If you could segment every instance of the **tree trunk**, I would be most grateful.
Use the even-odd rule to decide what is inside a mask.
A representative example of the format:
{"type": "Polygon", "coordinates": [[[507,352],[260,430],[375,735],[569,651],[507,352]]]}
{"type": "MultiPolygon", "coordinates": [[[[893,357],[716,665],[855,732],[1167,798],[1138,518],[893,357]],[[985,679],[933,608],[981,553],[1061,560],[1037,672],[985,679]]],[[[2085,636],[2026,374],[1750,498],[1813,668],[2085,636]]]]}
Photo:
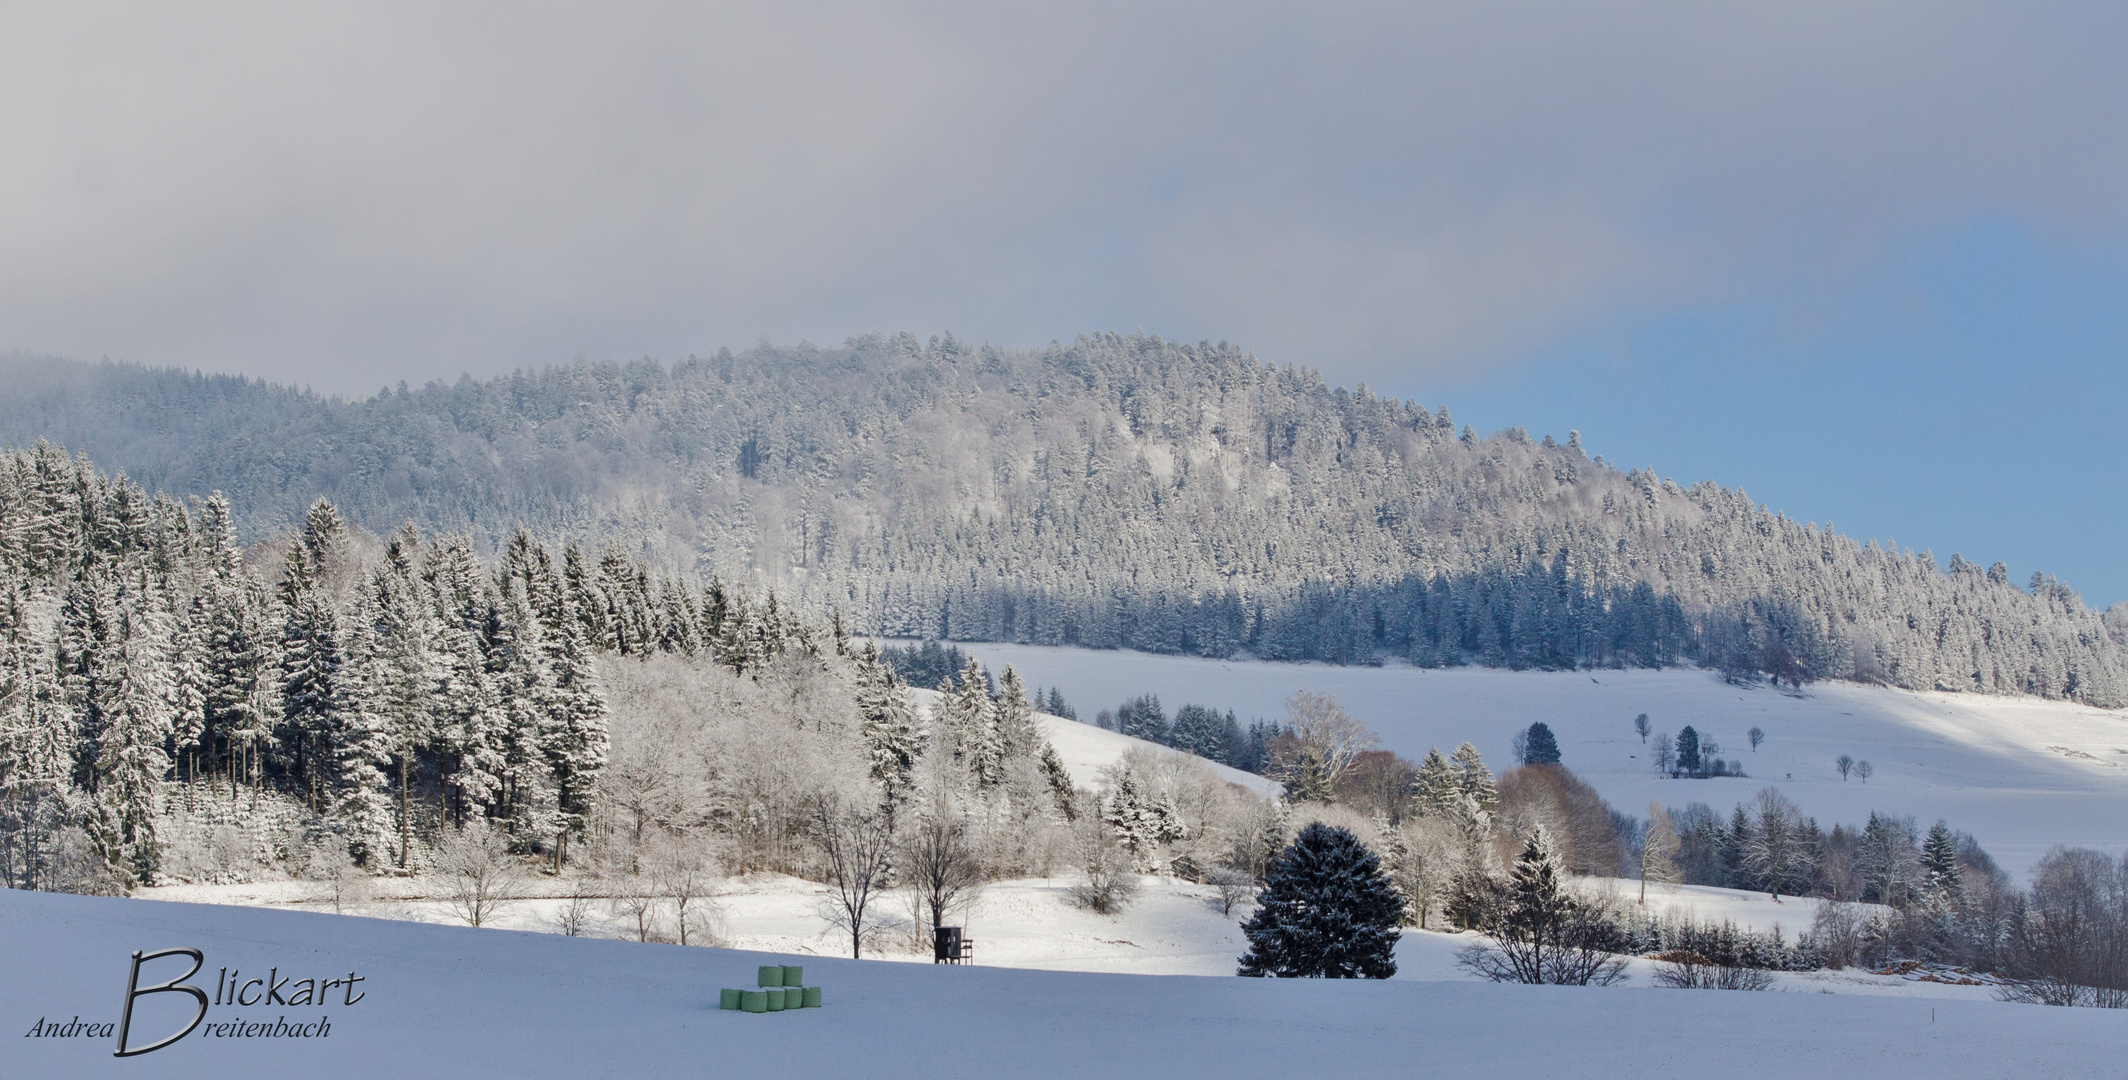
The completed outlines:
{"type": "Polygon", "coordinates": [[[410,841],[410,793],[408,781],[408,764],[407,755],[402,752],[399,756],[399,776],[401,792],[401,808],[399,866],[403,870],[408,868],[410,841]]]}

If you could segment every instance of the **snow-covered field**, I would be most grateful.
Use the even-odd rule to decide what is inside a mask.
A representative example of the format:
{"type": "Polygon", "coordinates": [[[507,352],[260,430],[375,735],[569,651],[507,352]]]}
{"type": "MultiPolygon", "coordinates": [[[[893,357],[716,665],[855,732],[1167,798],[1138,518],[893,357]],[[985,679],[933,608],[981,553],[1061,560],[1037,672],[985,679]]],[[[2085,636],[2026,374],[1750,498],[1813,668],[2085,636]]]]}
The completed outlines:
{"type": "MultiPolygon", "coordinates": [[[[0,945],[9,978],[0,979],[0,1018],[24,1033],[40,1021],[116,1023],[132,951],[191,946],[206,954],[198,984],[211,994],[220,970],[361,978],[361,1001],[320,1006],[210,1005],[205,1026],[178,1044],[137,1058],[113,1059],[111,1037],[11,1038],[0,1078],[59,1077],[645,1077],[758,1074],[830,1077],[1417,1076],[1701,1078],[1733,1071],[1826,1078],[2097,1077],[2117,1070],[2124,1018],[2118,1013],[1939,999],[1509,986],[1408,977],[1386,982],[1281,981],[854,962],[803,954],[734,952],[243,908],[0,891],[0,945]],[[748,984],[759,962],[804,963],[807,982],[825,987],[824,1009],[765,1016],[717,1012],[716,988],[748,984]],[[325,1038],[234,1038],[228,1022],[331,1022],[325,1038]]],[[[190,998],[173,993],[141,998],[133,1020],[135,1039],[173,1033],[191,1014],[190,998]]],[[[182,973],[184,962],[165,960],[144,972],[143,985],[182,973]]],[[[1456,939],[1424,934],[1421,945],[1447,953],[1456,939]]]]}
{"type": "Polygon", "coordinates": [[[978,644],[962,646],[996,671],[1012,663],[1031,686],[1058,686],[1084,719],[1137,693],[1156,693],[1168,711],[1192,702],[1236,711],[1242,719],[1283,716],[1282,699],[1300,688],[1331,693],[1381,735],[1385,746],[1415,760],[1431,746],[1477,745],[1496,770],[1508,766],[1513,733],[1539,719],[1553,727],[1568,765],[1621,810],[1644,816],[1650,799],[1673,807],[1700,800],[1724,811],[1771,783],[1824,823],[1863,821],[1871,810],[1914,816],[1924,825],[1940,817],[1975,835],[2006,869],[2020,876],[2054,843],[2128,850],[2128,713],[2033,699],[1903,691],[1841,683],[1814,683],[1803,695],[1730,685],[1709,672],[1689,670],[1542,673],[1475,669],[1362,668],[1168,657],[1132,652],[978,644]],[[1742,760],[1749,777],[1673,781],[1657,777],[1631,721],[1647,712],[1656,732],[1674,733],[1687,724],[1720,743],[1722,757],[1742,760]],[[1833,763],[1843,753],[1874,764],[1874,777],[1842,780],[1833,763]],[[1756,725],[1767,737],[1754,753],[1745,735],[1756,725]]]}
{"type": "MultiPolygon", "coordinates": [[[[1231,976],[1247,945],[1238,925],[1248,909],[1221,915],[1212,889],[1172,878],[1144,878],[1141,898],[1117,916],[1098,916],[1071,903],[1068,878],[1007,880],[987,885],[958,920],[975,943],[976,962],[984,966],[1118,974],[1231,976]]],[[[725,880],[708,903],[716,939],[729,947],[797,956],[846,956],[848,941],[821,916],[825,887],[783,875],[761,874],[725,880]]],[[[1778,929],[1791,940],[1809,925],[1819,901],[1700,886],[1656,886],[1646,893],[1649,909],[1768,932],[1778,929]]],[[[1989,988],[1936,981],[1930,972],[1887,974],[1853,970],[1779,974],[1776,985],[1783,990],[1988,1000],[1989,988]]],[[[285,881],[235,885],[178,885],[140,890],[141,898],[202,904],[269,907],[324,912],[333,908],[321,884],[285,881]]],[[[344,906],[346,914],[448,925],[457,924],[436,881],[417,877],[375,879],[368,898],[344,906]]],[[[1477,981],[1456,964],[1456,952],[1477,939],[1471,934],[1407,931],[1398,948],[1399,980],[1477,981]]],[[[537,879],[489,924],[494,929],[557,933],[574,882],[537,879]]],[[[906,931],[915,921],[904,896],[890,894],[876,911],[889,929],[868,947],[867,960],[929,963],[929,950],[906,931]]],[[[595,903],[584,935],[602,938],[632,938],[632,923],[595,903]]],[[[1638,898],[1637,882],[1581,878],[1575,888],[1632,902],[1638,898]]],[[[1634,983],[1648,985],[1653,966],[1637,958],[1628,966],[1634,983]]]]}

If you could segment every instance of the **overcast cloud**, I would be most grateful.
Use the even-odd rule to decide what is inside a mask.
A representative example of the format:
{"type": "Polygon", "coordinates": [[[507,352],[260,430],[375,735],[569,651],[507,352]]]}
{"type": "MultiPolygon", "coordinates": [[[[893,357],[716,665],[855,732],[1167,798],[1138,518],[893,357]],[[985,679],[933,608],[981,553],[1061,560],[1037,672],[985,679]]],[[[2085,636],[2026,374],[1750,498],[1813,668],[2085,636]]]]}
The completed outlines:
{"type": "Polygon", "coordinates": [[[572,358],[657,356],[903,328],[1030,345],[1102,327],[1234,340],[1272,360],[1317,364],[1343,379],[1467,375],[1628,317],[1754,300],[1803,318],[1914,237],[1994,214],[2105,258],[2128,251],[2128,8],[2115,4],[1152,4],[996,5],[372,3],[358,5],[77,3],[0,10],[0,347],[244,371],[341,390],[572,358]]]}

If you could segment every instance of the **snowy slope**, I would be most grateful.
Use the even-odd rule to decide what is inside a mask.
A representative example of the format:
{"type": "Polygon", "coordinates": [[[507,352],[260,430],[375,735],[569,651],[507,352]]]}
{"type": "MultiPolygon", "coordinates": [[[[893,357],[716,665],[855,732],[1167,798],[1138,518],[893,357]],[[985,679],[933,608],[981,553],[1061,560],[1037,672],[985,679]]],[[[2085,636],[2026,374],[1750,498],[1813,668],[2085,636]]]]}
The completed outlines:
{"type": "MultiPolygon", "coordinates": [[[[1119,915],[1099,916],[1073,904],[1066,893],[1073,878],[1003,880],[986,885],[956,918],[976,944],[976,959],[982,966],[1129,974],[1229,976],[1247,945],[1238,925],[1248,910],[1220,915],[1212,888],[1169,877],[1146,877],[1140,898],[1119,915]]],[[[775,873],[722,880],[710,905],[714,933],[731,947],[800,956],[844,956],[849,944],[820,914],[827,890],[818,884],[775,873]]],[[[1764,894],[1698,885],[1650,888],[1648,908],[1708,920],[1730,920],[1761,933],[1779,929],[1791,939],[1809,925],[1817,901],[1790,897],[1776,903],[1764,894]]],[[[327,911],[320,886],[302,881],[247,884],[163,886],[140,891],[147,899],[327,911]]],[[[1777,978],[1784,989],[1986,1000],[1987,990],[1866,971],[1784,973],[1777,978]]],[[[372,899],[348,908],[348,913],[456,926],[436,881],[417,877],[375,879],[372,899]]],[[[1474,981],[1456,962],[1456,951],[1472,941],[1468,934],[1407,931],[1398,947],[1399,980],[1474,981]]],[[[508,906],[491,920],[491,928],[555,933],[572,883],[539,878],[530,884],[531,895],[508,906]]],[[[874,908],[874,917],[893,929],[867,948],[867,960],[928,963],[929,950],[906,931],[915,922],[905,894],[889,894],[874,908]]],[[[585,936],[630,939],[635,931],[624,917],[595,906],[585,936]]],[[[1636,899],[1638,882],[1583,879],[1575,887],[1636,899]]],[[[1631,965],[1635,983],[1648,984],[1652,965],[1636,958],[1631,965]]]]}
{"type": "MultiPolygon", "coordinates": [[[[326,1039],[238,1039],[200,1035],[142,1057],[114,1060],[109,1039],[10,1038],[0,1069],[5,1077],[645,1077],[759,1074],[820,1077],[1471,1076],[1705,1078],[1712,1055],[1760,1074],[1886,1080],[1972,1076],[2093,1077],[2117,1067],[2121,1017],[2115,1013],[1959,1001],[1621,989],[1538,988],[1465,983],[1289,981],[1070,973],[799,958],[270,911],[0,891],[0,939],[10,977],[0,981],[0,1018],[22,1032],[41,1019],[116,1021],[131,951],[186,945],[204,950],[209,991],[219,968],[362,974],[366,998],[350,1007],[211,1006],[207,1022],[331,1019],[326,1039]],[[716,1012],[716,987],[750,982],[758,962],[797,961],[826,992],[826,1008],[763,1016],[716,1012]]],[[[191,1014],[168,994],[142,1001],[133,1023],[151,1037],[173,1029],[191,1014]]]]}
{"type": "Polygon", "coordinates": [[[1508,765],[1513,732],[1541,719],[1556,732],[1567,764],[1621,810],[1644,816],[1650,799],[1673,807],[1700,800],[1722,812],[1771,783],[1824,823],[1862,821],[1872,809],[1916,816],[1924,825],[1940,817],[1974,834],[2012,874],[2022,874],[2052,844],[2086,845],[2116,852],[2128,847],[2128,714],[2035,699],[1916,693],[1841,683],[1814,684],[1804,696],[1732,686],[1707,672],[1689,670],[1543,673],[1474,669],[1359,668],[1168,657],[1131,652],[978,644],[962,646],[996,671],[1011,662],[1031,684],[1056,685],[1083,714],[1141,693],[1158,693],[1169,712],[1189,701],[1260,717],[1282,717],[1284,697],[1300,688],[1332,693],[1383,737],[1385,746],[1416,760],[1429,747],[1472,741],[1497,769],[1508,765]],[[1724,757],[1742,759],[1750,777],[1692,781],[1657,779],[1631,722],[1645,711],[1658,732],[1675,732],[1688,723],[1719,742],[1724,757]],[[1832,763],[1842,753],[1874,763],[1872,780],[1841,780],[1832,763]],[[1745,739],[1752,725],[1768,733],[1755,754],[1745,739]]]}
{"type": "MultiPolygon", "coordinates": [[[[1143,747],[1162,753],[1175,753],[1159,744],[1039,712],[1035,718],[1038,726],[1054,747],[1077,786],[1098,788],[1100,770],[1114,762],[1130,747],[1143,747]]],[[[1220,778],[1264,795],[1277,794],[1281,786],[1263,777],[1205,760],[1204,765],[1220,778]]],[[[922,714],[928,717],[942,696],[938,691],[911,687],[909,693],[922,714]]]]}

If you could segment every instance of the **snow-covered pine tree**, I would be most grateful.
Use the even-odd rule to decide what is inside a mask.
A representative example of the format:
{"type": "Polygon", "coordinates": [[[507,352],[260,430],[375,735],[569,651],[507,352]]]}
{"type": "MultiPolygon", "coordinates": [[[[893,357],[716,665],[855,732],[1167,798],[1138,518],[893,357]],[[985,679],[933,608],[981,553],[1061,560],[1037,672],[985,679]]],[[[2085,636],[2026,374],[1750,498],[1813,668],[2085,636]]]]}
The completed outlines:
{"type": "Polygon", "coordinates": [[[112,596],[113,623],[106,670],[97,682],[102,722],[94,750],[92,795],[97,826],[92,832],[106,861],[135,880],[146,880],[158,867],[160,852],[155,831],[162,782],[171,765],[165,749],[172,725],[171,688],[167,662],[170,645],[164,619],[153,608],[153,598],[122,584],[112,596]]]}
{"type": "Polygon", "coordinates": [[[293,587],[284,586],[286,612],[281,631],[280,710],[273,738],[283,755],[293,788],[313,810],[321,810],[327,797],[337,750],[330,743],[345,721],[341,714],[347,705],[342,669],[345,662],[337,613],[319,588],[306,582],[293,587]]]}
{"type": "Polygon", "coordinates": [[[1459,745],[1452,757],[1458,791],[1463,795],[1473,799],[1481,810],[1491,811],[1498,806],[1498,793],[1492,776],[1478,751],[1472,744],[1466,742],[1459,745]]]}
{"type": "Polygon", "coordinates": [[[910,705],[899,678],[892,668],[879,661],[877,645],[868,642],[856,665],[856,699],[861,733],[867,745],[870,779],[880,787],[883,804],[892,809],[906,800],[913,784],[916,765],[924,743],[915,712],[910,705]]]}
{"type": "MultiPolygon", "coordinates": [[[[342,718],[347,740],[363,744],[361,749],[341,748],[341,758],[362,768],[380,750],[389,753],[396,792],[397,857],[400,868],[407,868],[414,839],[414,789],[419,761],[429,751],[436,735],[438,709],[445,668],[433,651],[443,632],[432,600],[426,596],[415,571],[419,540],[409,525],[391,539],[370,578],[359,613],[367,632],[360,680],[363,684],[361,715],[342,718]]],[[[361,812],[367,830],[369,795],[353,789],[362,786],[356,777],[341,777],[342,803],[361,812]]]]}
{"type": "Polygon", "coordinates": [[[562,588],[589,642],[596,648],[616,649],[611,634],[611,623],[606,600],[593,579],[594,572],[580,544],[573,538],[564,544],[562,564],[562,588]]]}
{"type": "Polygon", "coordinates": [[[505,764],[502,747],[507,719],[499,703],[494,672],[500,672],[504,662],[490,637],[490,628],[500,624],[496,594],[465,537],[446,537],[426,548],[422,576],[435,607],[436,639],[434,646],[441,683],[434,746],[439,768],[439,820],[463,824],[471,815],[499,816],[505,764]]]}
{"type": "Polygon", "coordinates": [[[117,665],[112,591],[108,580],[99,575],[84,575],[68,584],[60,609],[60,618],[54,653],[54,666],[67,712],[66,728],[70,737],[70,779],[73,787],[92,796],[96,785],[95,750],[107,723],[111,690],[105,685],[117,678],[117,665]]]}
{"type": "Polygon", "coordinates": [[[1006,761],[1037,758],[1045,741],[1033,720],[1034,708],[1027,699],[1023,682],[1013,666],[1008,663],[999,682],[999,692],[994,705],[995,725],[1001,758],[1006,761]]]}
{"type": "Polygon", "coordinates": [[[555,865],[558,871],[567,857],[567,838],[582,833],[589,824],[594,793],[608,757],[607,708],[598,686],[596,669],[580,622],[572,615],[563,619],[549,650],[550,704],[545,745],[556,800],[555,865]]]}
{"type": "Polygon", "coordinates": [[[1456,769],[1436,747],[1431,747],[1417,769],[1412,784],[1412,793],[1415,808],[1420,815],[1444,818],[1448,818],[1462,792],[1456,769]]]}
{"type": "Polygon", "coordinates": [[[1381,870],[1379,858],[1347,830],[1318,822],[1308,826],[1270,865],[1257,911],[1241,926],[1252,946],[1240,961],[1238,975],[1262,977],[1387,978],[1396,974],[1395,950],[1404,903],[1381,870]]]}
{"type": "Polygon", "coordinates": [[[1212,760],[1224,761],[1224,756],[1228,718],[1202,705],[1186,704],[1177,710],[1169,734],[1169,745],[1178,750],[1212,760]]]}
{"type": "Polygon", "coordinates": [[[690,591],[667,578],[660,583],[659,596],[657,647],[660,651],[691,656],[698,650],[697,630],[698,616],[690,591]]]}
{"type": "Polygon", "coordinates": [[[211,621],[205,592],[194,594],[177,623],[168,660],[172,683],[171,694],[172,719],[171,746],[175,761],[184,763],[183,776],[188,785],[197,779],[199,758],[207,730],[207,695],[210,685],[210,677],[206,667],[207,647],[211,621]]]}
{"type": "Polygon", "coordinates": [[[279,712],[275,673],[280,663],[264,630],[265,593],[260,585],[245,572],[235,571],[210,578],[205,590],[207,622],[202,663],[205,677],[201,747],[207,772],[223,771],[233,788],[258,776],[260,763],[273,751],[273,733],[279,712]]]}
{"type": "Polygon", "coordinates": [[[767,660],[762,649],[762,630],[758,609],[740,593],[732,596],[729,608],[722,621],[721,634],[711,649],[718,662],[743,676],[761,666],[767,660]]]}
{"type": "Polygon", "coordinates": [[[1929,890],[1950,898],[1961,897],[1963,889],[1959,873],[1959,864],[1956,841],[1946,822],[1940,819],[1929,829],[1921,849],[1921,862],[1929,890]]]}
{"type": "Polygon", "coordinates": [[[984,674],[978,662],[971,656],[960,674],[959,683],[942,702],[943,720],[951,734],[955,755],[979,791],[994,789],[1004,778],[1004,757],[997,720],[997,710],[989,695],[984,674]]]}
{"type": "Polygon", "coordinates": [[[1073,781],[1058,752],[1045,739],[1039,760],[1039,765],[1044,784],[1058,812],[1068,821],[1075,821],[1077,817],[1077,803],[1073,781]]]}
{"type": "Polygon", "coordinates": [[[1170,736],[1167,718],[1157,695],[1142,695],[1120,705],[1117,711],[1117,729],[1121,734],[1157,743],[1166,743],[1170,736]]]}
{"type": "Polygon", "coordinates": [[[394,863],[404,870],[411,842],[411,816],[405,794],[409,784],[400,782],[401,800],[395,810],[387,771],[397,759],[406,761],[392,735],[393,714],[406,704],[396,698],[389,648],[380,641],[375,597],[363,594],[348,621],[347,658],[340,679],[341,708],[335,714],[336,726],[329,743],[333,753],[331,786],[325,814],[353,859],[364,867],[379,868],[394,863]]]}
{"type": "Polygon", "coordinates": [[[527,593],[528,580],[522,576],[499,575],[496,585],[500,598],[490,639],[493,643],[494,684],[504,722],[499,743],[503,768],[499,810],[515,845],[522,847],[536,846],[557,833],[560,823],[554,802],[546,743],[552,689],[547,668],[543,626],[527,593]]]}

